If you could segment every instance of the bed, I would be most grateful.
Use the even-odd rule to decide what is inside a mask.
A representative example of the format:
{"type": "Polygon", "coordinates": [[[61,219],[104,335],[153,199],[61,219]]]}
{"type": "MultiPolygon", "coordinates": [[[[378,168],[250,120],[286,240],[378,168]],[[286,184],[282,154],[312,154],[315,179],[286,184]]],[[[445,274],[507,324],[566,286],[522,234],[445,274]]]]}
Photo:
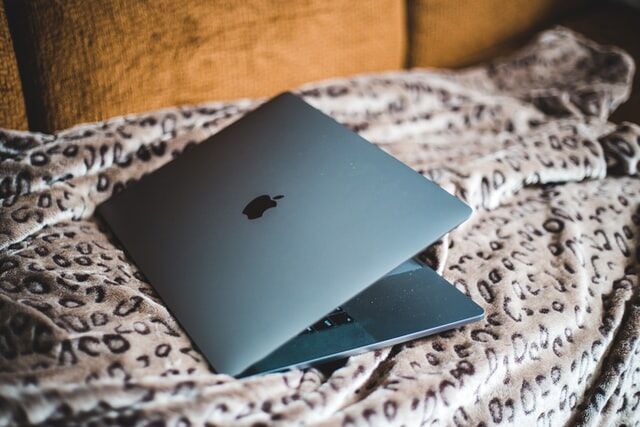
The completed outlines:
{"type": "Polygon", "coordinates": [[[630,123],[611,123],[607,117],[630,95],[634,64],[628,55],[613,47],[599,46],[566,29],[558,28],[541,33],[533,43],[511,56],[484,66],[455,71],[416,69],[324,81],[300,87],[295,93],[466,201],[475,209],[471,219],[420,254],[421,258],[487,311],[483,321],[402,345],[355,356],[330,369],[297,370],[239,380],[213,372],[94,213],[98,203],[218,131],[262,101],[249,100],[178,107],[81,125],[53,134],[1,130],[0,141],[0,425],[237,425],[304,424],[330,426],[389,425],[479,425],[519,423],[523,425],[638,425],[640,421],[640,293],[636,267],[638,263],[640,126],[630,123]]]}

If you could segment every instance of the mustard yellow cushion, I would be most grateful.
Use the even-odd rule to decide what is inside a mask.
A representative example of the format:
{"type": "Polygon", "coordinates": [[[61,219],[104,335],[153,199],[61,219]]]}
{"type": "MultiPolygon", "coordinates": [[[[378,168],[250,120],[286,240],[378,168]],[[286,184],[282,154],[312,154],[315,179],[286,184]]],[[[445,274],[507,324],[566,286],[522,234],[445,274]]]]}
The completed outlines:
{"type": "Polygon", "coordinates": [[[81,122],[103,119],[111,116],[154,109],[165,106],[209,100],[265,96],[314,80],[356,73],[400,68],[404,65],[406,29],[404,0],[374,0],[242,1],[160,0],[150,1],[128,0],[66,0],[62,2],[46,0],[25,0],[24,4],[31,49],[36,68],[32,75],[41,92],[41,117],[35,119],[40,130],[53,131],[81,122]]]}
{"type": "Polygon", "coordinates": [[[0,112],[0,127],[5,128],[22,130],[27,129],[27,121],[23,93],[11,36],[6,17],[4,8],[0,6],[0,112]]]}
{"type": "Polygon", "coordinates": [[[526,33],[543,25],[547,20],[585,1],[575,0],[409,0],[410,31],[409,65],[414,66],[455,67],[475,63],[489,58],[500,52],[500,45],[512,40],[516,36],[526,33]]]}

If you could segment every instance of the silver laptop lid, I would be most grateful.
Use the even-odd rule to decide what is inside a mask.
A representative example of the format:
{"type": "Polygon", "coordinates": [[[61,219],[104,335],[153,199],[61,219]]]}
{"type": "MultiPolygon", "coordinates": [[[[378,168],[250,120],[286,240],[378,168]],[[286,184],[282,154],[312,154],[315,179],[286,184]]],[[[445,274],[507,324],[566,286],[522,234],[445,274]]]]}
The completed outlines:
{"type": "Polygon", "coordinates": [[[419,174],[293,95],[285,92],[105,202],[98,210],[184,329],[218,372],[235,375],[271,352],[318,319],[371,284],[470,216],[470,208],[419,174]]]}

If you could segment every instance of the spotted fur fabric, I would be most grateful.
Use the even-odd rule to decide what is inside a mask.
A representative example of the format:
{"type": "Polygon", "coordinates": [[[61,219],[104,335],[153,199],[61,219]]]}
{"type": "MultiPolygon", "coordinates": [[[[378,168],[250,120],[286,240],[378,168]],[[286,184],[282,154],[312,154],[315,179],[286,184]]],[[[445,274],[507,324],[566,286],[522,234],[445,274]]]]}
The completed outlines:
{"type": "Polygon", "coordinates": [[[628,56],[615,48],[598,46],[560,27],[542,34],[531,45],[515,55],[487,66],[455,72],[416,70],[360,76],[308,85],[297,90],[305,99],[471,204],[476,211],[470,220],[421,254],[425,260],[487,311],[483,321],[420,340],[352,357],[332,370],[308,369],[238,380],[213,373],[146,282],[94,214],[96,205],[238,118],[259,103],[249,100],[170,109],[79,126],[51,135],[2,130],[0,142],[0,425],[231,425],[248,426],[305,424],[329,426],[420,425],[640,425],[640,293],[637,270],[640,226],[639,127],[633,124],[612,125],[606,118],[628,96],[634,65],[628,56]]]}

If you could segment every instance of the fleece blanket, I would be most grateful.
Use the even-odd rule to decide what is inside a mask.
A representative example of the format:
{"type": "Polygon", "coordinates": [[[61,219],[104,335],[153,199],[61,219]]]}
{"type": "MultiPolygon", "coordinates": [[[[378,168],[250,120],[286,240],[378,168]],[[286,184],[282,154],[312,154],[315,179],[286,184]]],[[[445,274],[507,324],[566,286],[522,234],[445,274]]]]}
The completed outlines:
{"type": "Polygon", "coordinates": [[[486,66],[458,71],[411,70],[345,78],[306,85],[296,93],[475,207],[473,218],[421,254],[425,260],[487,311],[483,321],[413,342],[355,356],[331,370],[307,369],[240,380],[208,371],[207,364],[94,213],[96,205],[227,125],[261,102],[248,100],[169,109],[79,126],[51,135],[2,130],[0,137],[0,425],[233,425],[248,426],[305,424],[329,426],[406,425],[587,425],[640,424],[640,293],[637,268],[640,233],[639,127],[631,123],[612,124],[606,118],[629,94],[634,65],[628,55],[614,48],[596,45],[560,27],[543,33],[519,53],[486,66]]]}

